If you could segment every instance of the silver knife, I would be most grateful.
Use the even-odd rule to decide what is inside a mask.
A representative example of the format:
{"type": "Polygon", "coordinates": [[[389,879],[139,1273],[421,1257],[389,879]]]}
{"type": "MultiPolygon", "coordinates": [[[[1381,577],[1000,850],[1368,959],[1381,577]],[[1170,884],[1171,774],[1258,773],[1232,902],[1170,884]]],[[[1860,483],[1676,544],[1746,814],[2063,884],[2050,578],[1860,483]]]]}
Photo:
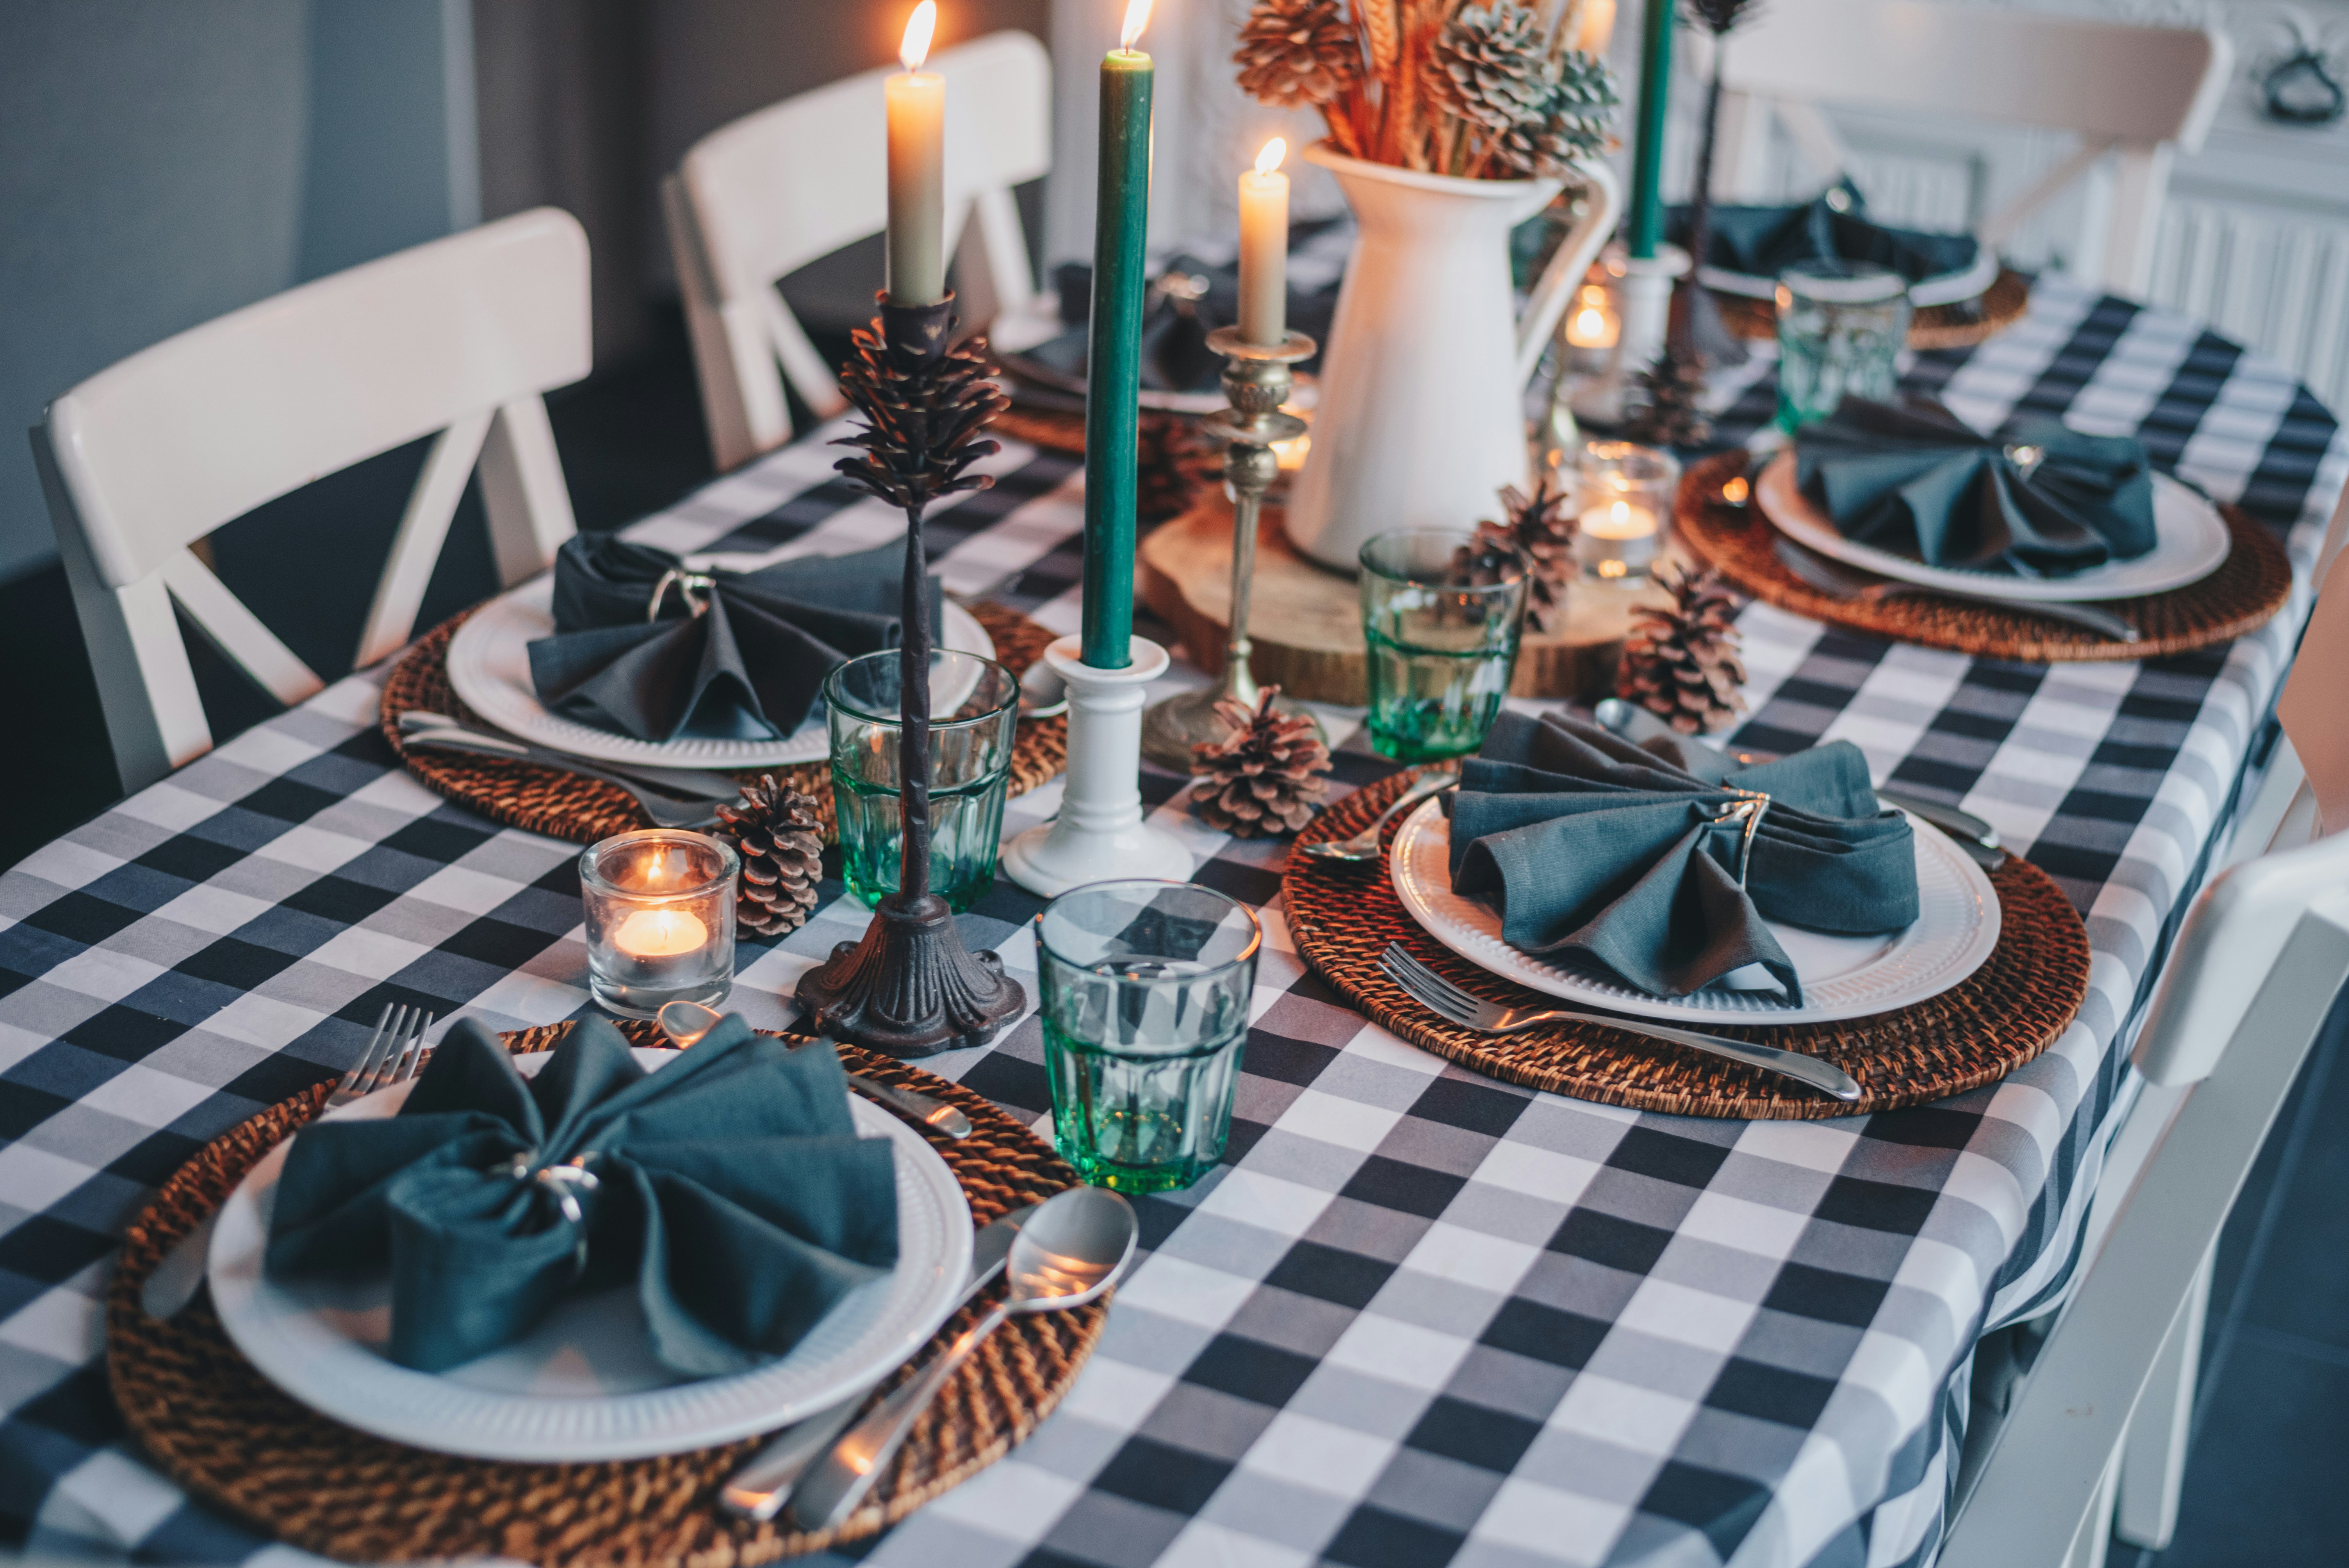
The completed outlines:
{"type": "MultiPolygon", "coordinates": [[[[822,1458],[863,1408],[872,1389],[867,1388],[785,1429],[722,1486],[719,1505],[730,1513],[755,1521],[771,1521],[788,1502],[793,1487],[813,1463],[822,1458]]],[[[974,1240],[971,1274],[956,1310],[967,1305],[1001,1272],[1020,1223],[1034,1211],[1032,1204],[1009,1212],[980,1230],[974,1240]]]]}
{"type": "Polygon", "coordinates": [[[535,747],[506,736],[465,724],[450,717],[429,710],[413,709],[403,712],[398,724],[404,738],[433,733],[463,738],[481,749],[568,770],[582,767],[615,773],[655,789],[695,799],[733,803],[740,790],[731,778],[722,773],[576,757],[535,747]]]}

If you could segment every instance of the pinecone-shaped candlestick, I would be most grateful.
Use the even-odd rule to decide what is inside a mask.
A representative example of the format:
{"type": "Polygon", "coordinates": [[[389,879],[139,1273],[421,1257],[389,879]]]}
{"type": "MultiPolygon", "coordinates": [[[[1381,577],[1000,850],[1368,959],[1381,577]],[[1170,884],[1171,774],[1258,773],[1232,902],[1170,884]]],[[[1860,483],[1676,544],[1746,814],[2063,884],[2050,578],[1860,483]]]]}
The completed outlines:
{"type": "Polygon", "coordinates": [[[719,835],[734,844],[741,868],[737,918],[740,929],[761,936],[779,936],[802,926],[815,909],[822,873],[822,829],[814,800],[764,774],[756,784],[743,786],[740,806],[718,808],[719,835]]]}
{"type": "Polygon", "coordinates": [[[1738,602],[1714,570],[1683,570],[1674,575],[1660,569],[1654,580],[1673,595],[1671,607],[1640,606],[1624,648],[1618,674],[1618,695],[1662,717],[1682,734],[1700,734],[1720,728],[1746,707],[1740,689],[1748,677],[1738,651],[1740,637],[1732,619],[1738,602]]]}
{"type": "Polygon", "coordinates": [[[1195,746],[1193,802],[1197,814],[1211,826],[1241,838],[1272,836],[1298,830],[1313,816],[1334,763],[1310,716],[1284,713],[1276,707],[1279,687],[1267,686],[1255,708],[1229,700],[1216,705],[1216,711],[1233,728],[1226,739],[1195,746]]]}
{"type": "Polygon", "coordinates": [[[1555,631],[1565,618],[1568,587],[1578,570],[1572,552],[1577,520],[1568,509],[1566,492],[1548,471],[1539,475],[1531,496],[1509,485],[1499,491],[1506,521],[1477,522],[1474,545],[1462,547],[1460,564],[1475,583],[1497,582],[1502,562],[1512,555],[1522,561],[1528,581],[1526,620],[1532,630],[1555,631]]]}

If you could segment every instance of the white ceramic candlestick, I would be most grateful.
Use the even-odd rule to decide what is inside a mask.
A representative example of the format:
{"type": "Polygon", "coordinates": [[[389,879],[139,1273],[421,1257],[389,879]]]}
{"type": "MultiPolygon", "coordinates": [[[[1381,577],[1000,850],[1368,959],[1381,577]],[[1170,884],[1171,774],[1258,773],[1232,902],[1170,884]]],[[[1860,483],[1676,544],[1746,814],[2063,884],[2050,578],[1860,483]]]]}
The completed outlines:
{"type": "Polygon", "coordinates": [[[1138,784],[1142,718],[1146,686],[1170,666],[1166,651],[1140,635],[1130,639],[1131,663],[1123,669],[1102,670],[1081,662],[1081,638],[1067,635],[1045,650],[1044,660],[1066,681],[1069,696],[1067,760],[1062,803],[1056,820],[1021,833],[1003,845],[1001,867],[1017,883],[1040,896],[1052,897],[1086,883],[1115,878],[1189,879],[1194,858],[1174,836],[1145,822],[1138,784]]]}
{"type": "Polygon", "coordinates": [[[1623,277],[1617,286],[1619,302],[1619,323],[1616,347],[1606,371],[1585,383],[1570,400],[1577,418],[1599,426],[1612,426],[1623,420],[1627,393],[1638,376],[1655,363],[1662,350],[1668,327],[1672,284],[1690,268],[1687,252],[1667,243],[1653,259],[1622,258],[1623,277]]]}

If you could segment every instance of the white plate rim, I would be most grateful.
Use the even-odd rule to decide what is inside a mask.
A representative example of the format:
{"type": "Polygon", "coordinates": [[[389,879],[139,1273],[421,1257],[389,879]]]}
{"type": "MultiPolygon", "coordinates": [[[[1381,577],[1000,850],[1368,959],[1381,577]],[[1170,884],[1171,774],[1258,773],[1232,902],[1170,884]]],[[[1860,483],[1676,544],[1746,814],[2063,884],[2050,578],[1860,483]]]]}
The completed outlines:
{"type": "MultiPolygon", "coordinates": [[[[1732,998],[1755,993],[1696,993],[1721,1000],[1702,1002],[1651,996],[1615,983],[1597,983],[1509,946],[1500,939],[1500,918],[1487,905],[1451,892],[1448,875],[1449,821],[1442,814],[1440,801],[1432,799],[1412,812],[1394,839],[1389,862],[1392,884],[1412,918],[1445,947],[1485,970],[1550,995],[1621,1014],[1704,1024],[1789,1025],[1830,1022],[1889,1012],[1923,1001],[1962,982],[1981,966],[1996,946],[2001,926],[2001,906],[1986,874],[1946,837],[1911,816],[1922,894],[1931,876],[1940,887],[1959,893],[1975,913],[1971,928],[1941,939],[1948,950],[1924,977],[1899,990],[1788,1008],[1762,1002],[1733,1006],[1732,998]],[[1416,863],[1430,859],[1441,872],[1441,881],[1416,863]]],[[[1925,916],[1903,934],[1908,948],[1938,936],[1934,932],[1917,933],[1925,916]]],[[[1836,991],[1848,990],[1855,983],[1849,977],[1828,984],[1836,991]]],[[[1806,995],[1817,996],[1820,989],[1806,985],[1806,995]]]]}
{"type": "MultiPolygon", "coordinates": [[[[788,1357],[750,1371],[640,1392],[590,1398],[496,1393],[396,1366],[327,1328],[257,1269],[263,1236],[255,1193],[280,1171],[292,1140],[282,1142],[251,1171],[222,1206],[206,1262],[216,1313],[233,1343],[264,1377],[296,1400],[346,1425],[421,1449],[494,1460],[563,1462],[636,1459],[704,1448],[777,1428],[870,1387],[919,1351],[955,1308],[968,1280],[973,1236],[968,1200],[950,1169],[921,1135],[891,1114],[854,1097],[848,1101],[861,1134],[886,1136],[896,1148],[901,1215],[909,1196],[936,1205],[943,1239],[936,1257],[900,1259],[895,1274],[920,1291],[894,1315],[906,1326],[861,1351],[815,1383],[788,1357]]],[[[368,1104],[388,1116],[412,1086],[397,1086],[327,1115],[349,1115],[368,1104]]],[[[678,1053],[639,1049],[636,1057],[674,1059],[678,1053]]]]}
{"type": "MultiPolygon", "coordinates": [[[[829,753],[829,737],[821,700],[800,727],[781,741],[690,738],[657,743],[600,730],[549,712],[527,686],[499,678],[492,665],[508,641],[523,644],[552,634],[553,576],[550,573],[492,600],[466,620],[450,640],[445,661],[451,689],[467,707],[506,733],[545,748],[585,758],[693,768],[740,769],[824,760],[829,753]]],[[[944,648],[993,659],[996,648],[987,632],[967,608],[949,599],[942,607],[940,644],[944,648]]]]}
{"type": "Polygon", "coordinates": [[[2153,474],[2157,533],[2155,551],[2137,560],[2110,562],[2067,578],[2038,580],[1995,573],[1933,567],[1846,537],[1795,488],[1795,457],[1790,448],[1768,463],[1755,484],[1755,501],[1770,522],[1795,542],[1817,552],[1883,576],[1967,594],[2019,603],[2078,603],[2136,597],[2185,587],[2216,572],[2230,553],[2232,537],[2224,520],[2207,500],[2168,475],[2153,474]]]}

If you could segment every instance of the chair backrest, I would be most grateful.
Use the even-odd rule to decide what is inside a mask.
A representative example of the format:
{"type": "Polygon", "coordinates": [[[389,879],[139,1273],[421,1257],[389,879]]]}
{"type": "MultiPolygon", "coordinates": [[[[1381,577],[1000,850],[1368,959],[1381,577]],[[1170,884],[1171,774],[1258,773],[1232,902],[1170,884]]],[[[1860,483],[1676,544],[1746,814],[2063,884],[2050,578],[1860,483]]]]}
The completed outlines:
{"type": "MultiPolygon", "coordinates": [[[[835,249],[882,232],[885,223],[885,81],[895,67],[870,71],[785,100],[720,128],[694,145],[662,191],[717,466],[724,470],[785,442],[792,432],[780,369],[812,410],[825,418],[845,407],[834,378],[774,286],[781,277],[835,249]]],[[[1012,189],[1050,170],[1050,64],[1043,46],[1027,33],[1005,30],[936,53],[925,67],[947,78],[945,191],[948,253],[959,251],[959,315],[973,324],[1028,310],[1037,293],[1012,189]],[[975,211],[978,244],[957,245],[975,211]]]]}
{"type": "Polygon", "coordinates": [[[134,789],[210,748],[211,738],[172,611],[173,603],[254,680],[289,706],[318,689],[321,681],[225,587],[188,547],[231,520],[331,472],[437,432],[409,501],[357,648],[356,664],[367,665],[406,644],[454,510],[478,462],[500,577],[510,584],[545,568],[575,525],[541,393],[586,376],[591,357],[587,239],[569,213],[542,208],[375,261],[304,285],[176,335],[114,365],[55,399],[33,438],[124,785],[134,789]]]}
{"type": "Polygon", "coordinates": [[[1757,170],[1766,118],[1747,112],[1751,102],[1773,107],[1806,158],[1831,177],[1845,170],[1849,158],[1819,106],[1868,108],[2073,132],[2080,149],[1981,226],[1981,236],[1994,246],[2011,238],[2029,215],[2084,174],[2091,177],[2089,216],[2074,271],[2124,293],[2144,293],[2173,150],[2198,150],[2218,110],[2230,72],[2231,48],[2222,35],[2202,28],[2150,26],[1919,0],[1774,0],[1724,46],[1723,136],[1716,164],[1724,191],[1745,191],[1757,170]]]}

